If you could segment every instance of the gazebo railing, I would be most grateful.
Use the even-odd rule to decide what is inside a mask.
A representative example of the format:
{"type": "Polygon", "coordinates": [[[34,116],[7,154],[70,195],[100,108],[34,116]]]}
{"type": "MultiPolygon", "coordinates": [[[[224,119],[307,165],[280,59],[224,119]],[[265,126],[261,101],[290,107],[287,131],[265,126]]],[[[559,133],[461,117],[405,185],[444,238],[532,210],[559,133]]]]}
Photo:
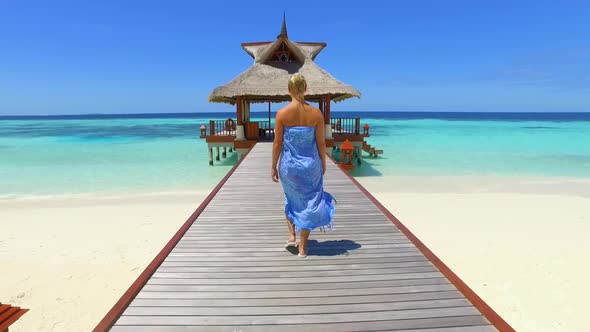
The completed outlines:
{"type": "Polygon", "coordinates": [[[236,121],[230,118],[224,120],[210,120],[209,125],[209,136],[216,136],[214,135],[223,136],[236,136],[236,121]]]}
{"type": "Polygon", "coordinates": [[[332,134],[345,135],[359,135],[361,130],[360,123],[360,116],[355,118],[331,118],[330,121],[332,130],[332,134]]]}
{"type": "Polygon", "coordinates": [[[259,135],[260,139],[263,140],[273,140],[274,138],[274,129],[269,121],[258,121],[259,135]]]}
{"type": "MultiPolygon", "coordinates": [[[[361,135],[361,130],[360,117],[350,118],[341,117],[337,118],[331,118],[330,121],[333,135],[361,135]]],[[[236,128],[237,124],[234,119],[229,118],[225,120],[210,120],[208,126],[206,126],[205,132],[201,131],[201,137],[212,136],[236,136],[236,128]]],[[[274,139],[274,129],[269,121],[254,121],[250,123],[257,122],[258,138],[262,140],[270,140],[274,139]]]]}

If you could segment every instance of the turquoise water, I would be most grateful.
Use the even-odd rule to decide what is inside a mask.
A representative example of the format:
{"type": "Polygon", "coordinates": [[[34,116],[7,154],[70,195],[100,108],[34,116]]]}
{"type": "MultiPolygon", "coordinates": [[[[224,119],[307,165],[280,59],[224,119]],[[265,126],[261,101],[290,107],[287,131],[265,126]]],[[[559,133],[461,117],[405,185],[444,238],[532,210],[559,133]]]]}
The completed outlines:
{"type": "MultiPolygon", "coordinates": [[[[505,175],[590,177],[590,121],[491,121],[426,119],[420,120],[366,120],[371,126],[371,137],[367,139],[368,143],[384,151],[383,157],[376,159],[365,159],[365,161],[383,175],[418,174],[437,175],[505,175]]],[[[354,175],[362,175],[366,173],[359,169],[354,175]]]]}
{"type": "MultiPolygon", "coordinates": [[[[235,154],[212,167],[208,165],[207,147],[203,139],[199,138],[199,126],[211,119],[211,115],[175,117],[158,116],[153,118],[26,119],[0,120],[0,196],[71,194],[99,192],[129,192],[191,190],[211,190],[237,160],[235,154]]],[[[385,151],[383,156],[376,159],[365,157],[365,163],[352,174],[358,176],[419,175],[502,175],[590,177],[590,121],[512,120],[411,118],[407,119],[380,114],[361,120],[371,126],[370,144],[385,151]]],[[[218,119],[225,119],[225,115],[218,115],[218,119]]]]}
{"type": "Polygon", "coordinates": [[[209,189],[214,187],[235,162],[235,156],[214,167],[208,165],[207,147],[204,141],[198,137],[198,127],[192,119],[121,119],[117,120],[98,120],[0,121],[0,195],[22,195],[69,194],[95,192],[155,191],[209,189]]]}

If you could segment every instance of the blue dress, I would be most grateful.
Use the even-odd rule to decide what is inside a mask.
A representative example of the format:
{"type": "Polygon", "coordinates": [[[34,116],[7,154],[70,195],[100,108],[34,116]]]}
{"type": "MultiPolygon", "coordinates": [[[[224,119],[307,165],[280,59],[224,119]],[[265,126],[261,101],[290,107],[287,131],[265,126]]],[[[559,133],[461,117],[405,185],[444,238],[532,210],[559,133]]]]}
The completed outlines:
{"type": "Polygon", "coordinates": [[[335,210],[333,202],[334,199],[331,194],[323,190],[323,181],[322,166],[316,143],[315,127],[309,126],[284,126],[283,144],[279,167],[279,178],[285,192],[285,215],[294,225],[297,233],[303,230],[312,230],[318,227],[333,228],[332,221],[335,210]]]}

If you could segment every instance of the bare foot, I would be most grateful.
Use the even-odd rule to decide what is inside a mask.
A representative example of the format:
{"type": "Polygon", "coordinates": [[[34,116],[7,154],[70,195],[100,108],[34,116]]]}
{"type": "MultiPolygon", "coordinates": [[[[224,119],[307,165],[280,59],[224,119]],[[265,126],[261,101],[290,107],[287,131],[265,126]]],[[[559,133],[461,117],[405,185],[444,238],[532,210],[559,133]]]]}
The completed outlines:
{"type": "Polygon", "coordinates": [[[296,236],[293,234],[291,234],[288,241],[289,244],[294,243],[296,243],[296,236]]]}

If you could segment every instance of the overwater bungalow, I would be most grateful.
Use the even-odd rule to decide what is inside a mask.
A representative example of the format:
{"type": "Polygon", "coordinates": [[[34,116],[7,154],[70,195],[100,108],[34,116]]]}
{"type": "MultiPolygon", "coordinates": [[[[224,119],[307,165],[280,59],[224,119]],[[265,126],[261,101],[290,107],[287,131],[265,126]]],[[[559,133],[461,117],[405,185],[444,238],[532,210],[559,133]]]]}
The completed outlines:
{"type": "Polygon", "coordinates": [[[288,36],[286,23],[284,15],[281,30],[275,41],[241,43],[242,48],[253,58],[254,62],[247,70],[226,84],[215,88],[208,97],[209,102],[227,103],[236,106],[236,117],[223,120],[210,120],[208,125],[201,125],[201,137],[207,140],[209,155],[209,163],[213,166],[214,154],[216,150],[216,160],[227,157],[227,150],[238,152],[238,161],[257,141],[272,141],[274,137],[273,122],[271,118],[271,103],[278,103],[290,101],[287,85],[290,75],[298,72],[305,76],[308,83],[306,98],[308,102],[317,103],[324,116],[327,153],[332,154],[333,147],[337,149],[347,140],[353,145],[356,161],[360,164],[363,149],[373,156],[383,152],[373,148],[364,141],[369,135],[369,126],[365,123],[362,127],[360,117],[331,117],[331,104],[353,97],[360,97],[361,93],[353,87],[337,80],[313,61],[328,44],[322,42],[299,42],[291,41],[288,36]],[[254,103],[268,103],[268,121],[251,121],[250,106],[254,103]]]}

